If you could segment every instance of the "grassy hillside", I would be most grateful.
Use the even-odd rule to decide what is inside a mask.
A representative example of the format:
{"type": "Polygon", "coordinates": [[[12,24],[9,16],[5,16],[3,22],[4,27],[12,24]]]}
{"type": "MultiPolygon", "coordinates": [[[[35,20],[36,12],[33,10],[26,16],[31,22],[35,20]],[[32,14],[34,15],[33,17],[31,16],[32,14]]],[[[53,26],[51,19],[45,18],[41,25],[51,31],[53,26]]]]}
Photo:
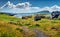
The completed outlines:
{"type": "Polygon", "coordinates": [[[30,30],[31,31],[26,32],[24,31],[26,30],[23,30],[22,26],[18,25],[21,23],[19,23],[22,19],[14,17],[15,16],[11,16],[4,14],[0,14],[0,37],[31,37],[32,34],[34,34],[34,32],[30,30]],[[11,21],[12,23],[13,24],[10,23],[11,21]],[[26,35],[29,34],[28,36],[26,35]],[[31,35],[30,33],[31,32],[31,35]]]}
{"type": "Polygon", "coordinates": [[[60,18],[51,20],[50,19],[46,19],[46,18],[38,21],[34,21],[33,22],[34,18],[31,18],[24,20],[20,18],[17,18],[13,16],[11,16],[4,14],[0,14],[0,37],[35,37],[35,32],[32,32],[34,31],[30,29],[37,29],[43,32],[50,37],[60,37],[60,18]]]}

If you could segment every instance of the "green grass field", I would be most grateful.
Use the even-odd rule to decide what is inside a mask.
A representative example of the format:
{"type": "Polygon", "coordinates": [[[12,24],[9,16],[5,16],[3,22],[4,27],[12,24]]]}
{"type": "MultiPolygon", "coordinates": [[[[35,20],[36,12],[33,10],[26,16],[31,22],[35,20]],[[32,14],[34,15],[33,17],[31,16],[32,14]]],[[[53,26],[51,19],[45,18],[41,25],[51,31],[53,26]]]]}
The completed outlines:
{"type": "Polygon", "coordinates": [[[0,14],[0,37],[34,37],[35,35],[35,33],[31,30],[29,29],[38,29],[45,33],[47,34],[45,35],[48,35],[50,37],[60,37],[60,18],[54,19],[48,19],[44,18],[44,19],[38,21],[34,21],[34,18],[30,18],[25,20],[20,18],[17,18],[13,16],[11,16],[4,14],[0,14]],[[28,31],[26,35],[24,31],[26,30],[22,30],[24,29],[21,27],[26,26],[27,27],[27,31],[28,31]],[[11,21],[12,23],[13,24],[10,23],[11,21]],[[33,35],[32,36],[32,34],[33,34],[33,35]]]}

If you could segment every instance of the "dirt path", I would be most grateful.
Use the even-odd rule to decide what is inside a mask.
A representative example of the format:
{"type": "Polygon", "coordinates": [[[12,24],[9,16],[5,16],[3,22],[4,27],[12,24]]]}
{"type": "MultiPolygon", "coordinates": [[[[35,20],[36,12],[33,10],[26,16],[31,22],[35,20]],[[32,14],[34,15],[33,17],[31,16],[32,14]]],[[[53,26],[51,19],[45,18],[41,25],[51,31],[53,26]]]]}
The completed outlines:
{"type": "MultiPolygon", "coordinates": [[[[41,31],[37,29],[29,29],[31,30],[32,30],[36,33],[36,37],[48,37],[46,34],[41,31]]],[[[25,26],[21,27],[27,32],[27,31],[30,30],[25,26]]]]}
{"type": "Polygon", "coordinates": [[[34,30],[35,34],[36,32],[36,37],[48,37],[46,34],[39,30],[34,30]]]}

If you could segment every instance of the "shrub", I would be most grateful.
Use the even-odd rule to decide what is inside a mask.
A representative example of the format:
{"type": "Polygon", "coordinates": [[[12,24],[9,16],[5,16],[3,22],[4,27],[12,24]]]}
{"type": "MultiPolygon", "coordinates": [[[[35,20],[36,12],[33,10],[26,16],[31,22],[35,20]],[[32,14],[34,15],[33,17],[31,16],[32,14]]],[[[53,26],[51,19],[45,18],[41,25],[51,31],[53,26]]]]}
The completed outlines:
{"type": "Polygon", "coordinates": [[[36,27],[39,27],[41,25],[37,24],[36,23],[36,27]]]}
{"type": "Polygon", "coordinates": [[[31,24],[26,24],[24,25],[29,26],[31,24]]]}
{"type": "Polygon", "coordinates": [[[23,31],[23,29],[17,28],[15,29],[18,30],[21,32],[23,31]]]}

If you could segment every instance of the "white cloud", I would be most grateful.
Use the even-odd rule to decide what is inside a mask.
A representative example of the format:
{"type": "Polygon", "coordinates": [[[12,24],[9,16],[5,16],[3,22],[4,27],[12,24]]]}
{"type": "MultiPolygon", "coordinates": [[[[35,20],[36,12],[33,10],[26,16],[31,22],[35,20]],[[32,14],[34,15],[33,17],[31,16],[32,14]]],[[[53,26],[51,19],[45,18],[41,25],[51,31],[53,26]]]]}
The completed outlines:
{"type": "Polygon", "coordinates": [[[56,5],[50,7],[46,6],[48,7],[39,8],[41,7],[31,7],[31,5],[33,5],[28,2],[19,3],[15,5],[9,1],[7,3],[3,5],[0,9],[0,12],[2,10],[3,12],[4,7],[6,7],[10,10],[5,10],[6,12],[10,12],[8,11],[15,13],[15,12],[18,13],[30,13],[34,12],[45,11],[45,10],[48,11],[52,12],[53,11],[60,11],[60,6],[56,5]]]}
{"type": "Polygon", "coordinates": [[[55,6],[50,7],[51,11],[60,11],[60,6],[57,5],[53,5],[55,6]]]}
{"type": "Polygon", "coordinates": [[[49,11],[50,7],[43,7],[45,8],[41,8],[40,11],[49,11]]]}
{"type": "MultiPolygon", "coordinates": [[[[2,9],[3,11],[4,7],[10,8],[9,9],[10,11],[18,13],[29,13],[34,12],[38,12],[40,8],[38,7],[31,7],[31,4],[29,2],[19,3],[15,5],[9,1],[7,3],[3,5],[0,9],[2,9]]],[[[6,10],[6,12],[7,12],[7,11],[6,10]]]]}
{"type": "Polygon", "coordinates": [[[28,2],[23,2],[25,3],[20,3],[16,4],[16,8],[28,8],[32,5],[28,2]]]}
{"type": "Polygon", "coordinates": [[[7,3],[3,5],[0,9],[3,9],[5,7],[11,8],[15,8],[16,7],[12,2],[11,4],[9,0],[7,3]]]}
{"type": "Polygon", "coordinates": [[[51,12],[56,11],[60,11],[60,6],[56,5],[54,5],[50,7],[45,7],[40,9],[40,11],[47,11],[51,12]]]}
{"type": "Polygon", "coordinates": [[[15,5],[9,1],[0,8],[2,8],[6,7],[13,8],[29,8],[31,5],[29,2],[19,3],[15,5]]]}

